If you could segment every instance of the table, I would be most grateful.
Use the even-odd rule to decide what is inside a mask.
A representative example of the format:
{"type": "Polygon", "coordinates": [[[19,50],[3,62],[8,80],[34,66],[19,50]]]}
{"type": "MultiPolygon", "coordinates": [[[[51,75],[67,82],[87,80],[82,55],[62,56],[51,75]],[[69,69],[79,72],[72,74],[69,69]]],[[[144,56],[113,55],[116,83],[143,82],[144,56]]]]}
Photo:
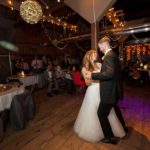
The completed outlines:
{"type": "Polygon", "coordinates": [[[39,79],[39,75],[33,75],[27,74],[26,76],[26,74],[23,76],[19,76],[17,75],[6,78],[9,80],[14,80],[18,79],[24,86],[29,86],[33,85],[38,84],[39,79]]]}
{"type": "Polygon", "coordinates": [[[25,89],[23,85],[19,86],[18,85],[4,84],[0,84],[0,111],[2,111],[6,109],[9,109],[11,105],[12,100],[14,96],[19,94],[23,93],[25,89]]]}
{"type": "Polygon", "coordinates": [[[29,86],[33,85],[38,84],[38,75],[29,75],[31,76],[19,77],[19,81],[25,86],[29,86]]]}

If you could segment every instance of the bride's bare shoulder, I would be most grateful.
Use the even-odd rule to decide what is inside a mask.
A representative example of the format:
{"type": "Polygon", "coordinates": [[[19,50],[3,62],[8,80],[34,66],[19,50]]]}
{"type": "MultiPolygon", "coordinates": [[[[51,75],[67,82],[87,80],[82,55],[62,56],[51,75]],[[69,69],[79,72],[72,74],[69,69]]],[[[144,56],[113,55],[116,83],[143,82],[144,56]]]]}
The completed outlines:
{"type": "Polygon", "coordinates": [[[87,71],[85,67],[82,67],[81,71],[83,75],[86,71],[87,71]]]}
{"type": "Polygon", "coordinates": [[[83,70],[83,71],[87,69],[84,67],[83,66],[81,70],[83,70]]]}

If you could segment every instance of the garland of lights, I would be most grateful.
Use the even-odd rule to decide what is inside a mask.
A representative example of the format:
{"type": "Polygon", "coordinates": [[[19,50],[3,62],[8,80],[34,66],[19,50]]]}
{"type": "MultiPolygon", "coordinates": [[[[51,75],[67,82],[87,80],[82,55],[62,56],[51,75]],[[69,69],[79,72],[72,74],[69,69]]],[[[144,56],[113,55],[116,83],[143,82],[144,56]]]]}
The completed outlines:
{"type": "Polygon", "coordinates": [[[71,30],[76,32],[77,30],[77,26],[70,24],[64,21],[60,18],[56,17],[54,17],[50,14],[46,16],[44,14],[42,19],[44,23],[44,21],[45,21],[49,22],[53,24],[56,24],[58,26],[63,26],[64,30],[67,28],[71,30]]]}
{"type": "MultiPolygon", "coordinates": [[[[62,18],[52,16],[49,12],[48,15],[43,15],[42,9],[40,4],[35,0],[25,0],[25,1],[21,3],[20,8],[20,14],[23,20],[27,22],[27,23],[34,24],[38,23],[42,18],[43,22],[46,21],[59,26],[62,26],[64,29],[65,31],[66,28],[76,32],[77,30],[77,26],[75,25],[70,24],[65,21],[61,20],[64,19],[68,19],[69,17],[74,15],[75,13],[76,12],[70,13],[65,17],[65,16],[60,17],[62,18]]],[[[8,2],[7,2],[11,9],[13,9],[13,5],[12,0],[8,0],[8,2]]],[[[46,10],[49,10],[49,8],[45,3],[45,6],[46,10]]]]}
{"type": "Polygon", "coordinates": [[[76,14],[76,12],[71,13],[67,14],[67,16],[63,16],[59,18],[62,19],[66,20],[70,18],[72,16],[76,14]]]}
{"type": "MultiPolygon", "coordinates": [[[[125,25],[125,23],[119,19],[119,16],[118,18],[116,11],[115,13],[114,8],[110,8],[106,14],[106,16],[110,22],[112,22],[115,28],[122,29],[125,25]]],[[[122,15],[121,14],[121,16],[122,16],[122,15]]]]}
{"type": "Polygon", "coordinates": [[[143,44],[145,45],[141,44],[135,44],[137,45],[133,45],[125,46],[126,54],[126,58],[127,56],[126,60],[128,61],[131,60],[133,54],[136,53],[138,58],[140,55],[150,55],[150,44],[143,44]]]}
{"type": "MultiPolygon", "coordinates": [[[[41,25],[45,33],[49,40],[56,48],[60,50],[64,50],[68,45],[66,44],[62,47],[60,47],[58,46],[59,42],[58,43],[57,39],[52,40],[50,36],[49,35],[48,30],[45,28],[43,23],[41,21],[41,25]]],[[[80,50],[85,51],[81,46],[80,47],[78,43],[74,41],[75,44],[80,50]]]]}
{"type": "Polygon", "coordinates": [[[48,31],[44,26],[43,22],[41,22],[41,25],[44,31],[44,32],[46,35],[48,39],[56,48],[60,50],[64,50],[68,45],[66,43],[63,47],[59,47],[58,45],[59,43],[56,39],[52,40],[52,39],[49,35],[48,31]]]}

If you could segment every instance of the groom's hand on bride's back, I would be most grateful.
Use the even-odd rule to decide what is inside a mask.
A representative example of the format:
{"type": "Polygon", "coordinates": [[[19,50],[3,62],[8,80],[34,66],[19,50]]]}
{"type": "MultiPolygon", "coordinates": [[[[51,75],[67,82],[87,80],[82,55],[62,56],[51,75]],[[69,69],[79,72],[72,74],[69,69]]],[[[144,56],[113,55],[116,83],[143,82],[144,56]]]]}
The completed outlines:
{"type": "Polygon", "coordinates": [[[85,82],[88,87],[92,82],[92,80],[90,79],[86,79],[85,82]]]}
{"type": "Polygon", "coordinates": [[[85,71],[84,74],[84,79],[87,86],[91,84],[92,81],[90,77],[91,72],[87,71],[85,71]]]}
{"type": "Polygon", "coordinates": [[[87,71],[86,74],[86,78],[91,80],[91,72],[87,71]]]}

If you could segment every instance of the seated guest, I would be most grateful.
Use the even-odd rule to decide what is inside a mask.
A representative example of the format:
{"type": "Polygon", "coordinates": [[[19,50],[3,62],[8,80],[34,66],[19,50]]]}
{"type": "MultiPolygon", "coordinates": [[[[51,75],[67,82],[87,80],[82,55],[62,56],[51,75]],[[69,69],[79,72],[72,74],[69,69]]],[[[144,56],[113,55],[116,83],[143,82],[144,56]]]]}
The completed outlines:
{"type": "Polygon", "coordinates": [[[74,90],[75,90],[75,87],[72,79],[71,72],[71,66],[69,66],[67,70],[65,75],[66,87],[67,93],[72,95],[74,90]]]}
{"type": "Polygon", "coordinates": [[[36,55],[35,57],[32,61],[31,65],[34,70],[38,70],[42,68],[42,64],[41,59],[40,61],[36,55]]]}
{"type": "Polygon", "coordinates": [[[73,65],[72,70],[72,78],[75,85],[80,87],[81,89],[86,87],[85,81],[84,80],[81,74],[81,72],[78,65],[73,65]]]}
{"type": "Polygon", "coordinates": [[[65,84],[65,74],[61,68],[60,65],[57,65],[55,68],[55,75],[54,76],[56,81],[57,81],[59,88],[61,87],[59,86],[64,86],[65,84]]]}
{"type": "Polygon", "coordinates": [[[53,66],[49,65],[47,66],[47,70],[44,71],[44,77],[47,83],[48,83],[47,96],[52,96],[53,92],[54,90],[54,92],[57,91],[58,91],[58,85],[57,80],[54,79],[54,73],[52,69],[52,67],[53,66]]]}
{"type": "Polygon", "coordinates": [[[134,85],[136,86],[140,86],[144,83],[143,82],[141,78],[141,74],[140,71],[135,67],[137,66],[133,66],[132,70],[130,70],[130,76],[129,77],[130,81],[129,85],[134,86],[134,85]]]}
{"type": "Polygon", "coordinates": [[[58,79],[63,79],[64,81],[65,75],[65,74],[61,68],[60,65],[57,65],[55,68],[55,77],[58,79]]]}

